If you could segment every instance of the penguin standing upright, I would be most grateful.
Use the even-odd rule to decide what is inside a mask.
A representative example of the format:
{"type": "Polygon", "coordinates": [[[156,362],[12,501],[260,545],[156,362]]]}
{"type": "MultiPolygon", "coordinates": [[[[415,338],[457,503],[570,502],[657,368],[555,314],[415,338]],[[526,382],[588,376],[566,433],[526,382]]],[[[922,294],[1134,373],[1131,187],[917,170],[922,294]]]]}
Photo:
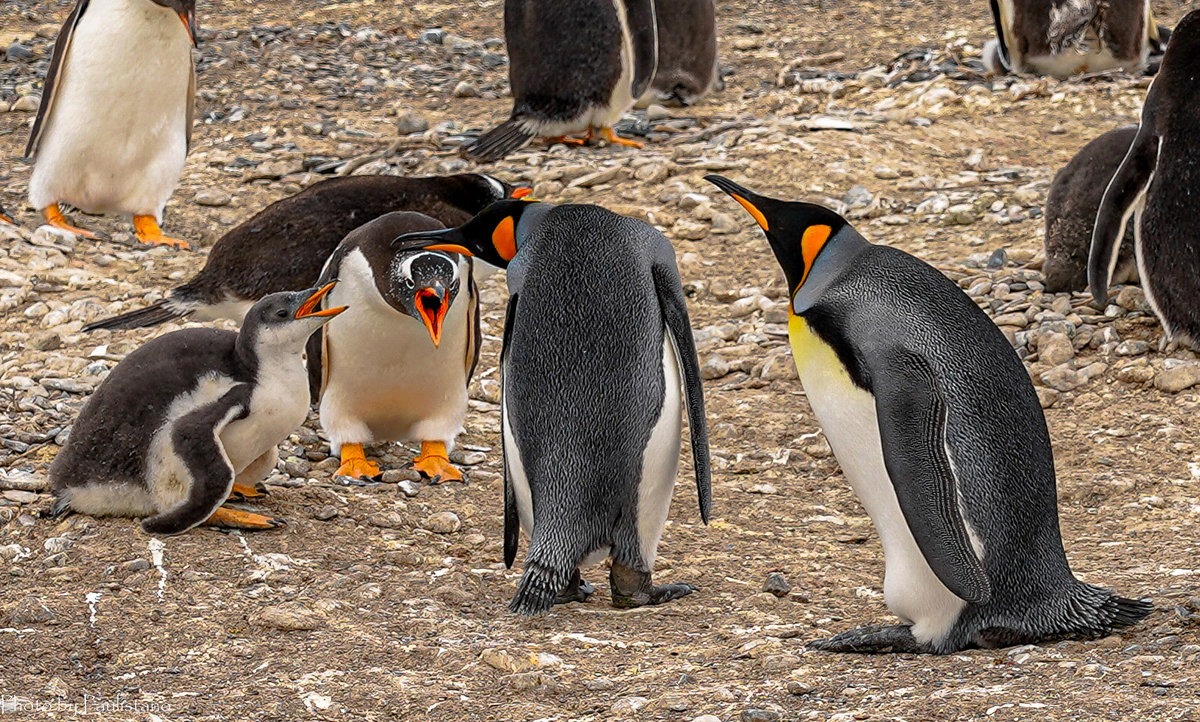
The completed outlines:
{"type": "Polygon", "coordinates": [[[1128,220],[1133,217],[1137,268],[1146,298],[1165,330],[1164,340],[1173,339],[1192,344],[1200,343],[1200,215],[1196,211],[1195,189],[1200,183],[1200,155],[1195,140],[1200,128],[1200,107],[1195,100],[1200,89],[1200,11],[1191,11],[1175,29],[1166,50],[1159,73],[1148,90],[1136,135],[1121,165],[1109,183],[1097,215],[1088,264],[1089,287],[1098,306],[1103,308],[1119,257],[1120,243],[1128,220]]]}
{"type": "Polygon", "coordinates": [[[653,78],[647,90],[637,100],[636,107],[645,107],[653,103],[669,103],[687,106],[692,105],[713,90],[723,90],[717,54],[716,17],[715,0],[655,0],[658,48],[657,65],[653,78]]]}
{"type": "Polygon", "coordinates": [[[833,211],[814,204],[774,200],[756,194],[720,176],[706,178],[735,198],[760,225],[785,273],[791,301],[788,332],[804,391],[845,475],[881,536],[885,558],[884,598],[904,624],[854,629],[814,644],[828,651],[948,653],[971,647],[998,647],[1059,638],[1095,638],[1144,618],[1151,606],[1076,580],[1067,563],[1060,536],[1052,450],[1043,413],[1024,366],[997,327],[954,283],[925,263],[897,249],[869,243],[833,211]]]}
{"type": "Polygon", "coordinates": [[[320,417],[334,454],[341,454],[341,466],[335,474],[353,477],[375,477],[381,470],[365,458],[362,445],[371,441],[420,440],[422,453],[412,462],[415,469],[433,480],[462,480],[462,474],[447,458],[457,435],[462,431],[468,401],[467,387],[480,353],[479,301],[469,257],[435,251],[392,252],[391,241],[403,233],[441,229],[445,226],[422,213],[388,213],[352,231],[329,259],[318,285],[335,278],[340,282],[323,300],[325,305],[349,307],[337,324],[326,325],[314,350],[310,345],[309,364],[317,371],[320,387],[320,417]]]}
{"type": "Polygon", "coordinates": [[[475,173],[445,176],[403,177],[380,175],[352,176],[323,180],[292,196],[276,201],[228,232],[214,244],[202,269],[188,282],[170,291],[168,296],[148,306],[84,325],[83,330],[144,328],[179,318],[201,321],[225,318],[239,321],[250,306],[268,293],[311,286],[316,282],[327,260],[348,232],[386,213],[402,210],[423,213],[446,225],[459,225],[496,200],[527,196],[529,188],[516,188],[493,177],[475,173]]]}
{"type": "Polygon", "coordinates": [[[160,335],[124,358],[91,395],[69,432],[67,443],[50,465],[49,482],[56,499],[55,514],[70,509],[84,514],[145,517],[141,526],[150,533],[177,534],[203,523],[234,528],[263,529],[279,526],[280,520],[221,506],[231,496],[260,496],[253,487],[275,467],[278,444],[304,422],[308,412],[307,375],[303,354],[307,338],[345,308],[318,309],[322,298],[332,286],[300,292],[271,294],[253,305],[239,333],[198,327],[160,335]]]}
{"type": "Polygon", "coordinates": [[[497,161],[540,135],[553,142],[586,143],[597,129],[608,142],[641,148],[640,143],[617,137],[611,128],[645,91],[654,75],[657,61],[657,32],[653,0],[505,0],[504,21],[513,109],[510,118],[464,149],[465,156],[482,161],[497,161]],[[586,133],[583,140],[566,138],[575,133],[586,133]]]}
{"type": "Polygon", "coordinates": [[[686,403],[702,519],[707,521],[711,504],[707,434],[699,367],[673,250],[665,237],[650,226],[594,206],[505,201],[493,205],[460,228],[411,234],[397,239],[398,249],[426,248],[469,254],[507,269],[509,297],[500,363],[505,484],[505,564],[512,566],[521,526],[531,535],[524,572],[510,609],[521,614],[541,614],[557,602],[587,598],[592,588],[581,581],[579,567],[611,557],[610,581],[613,606],[628,607],[662,603],[692,592],[688,584],[652,585],[651,571],[675,484],[681,439],[681,410],[686,403]]]}
{"type": "Polygon", "coordinates": [[[194,64],[191,51],[196,42],[195,0],[78,0],[56,40],[39,107],[25,153],[37,158],[29,185],[29,202],[42,212],[48,224],[94,239],[97,234],[68,225],[58,205],[64,202],[89,213],[131,213],[136,235],[142,242],[187,248],[189,243],[162,235],[162,212],[179,179],[190,142],[195,90],[194,64]]]}
{"type": "MultiPolygon", "coordinates": [[[[1042,268],[1047,292],[1082,291],[1087,289],[1087,267],[1090,244],[1098,210],[1109,182],[1122,162],[1137,132],[1137,125],[1127,125],[1106,132],[1085,145],[1055,176],[1048,192],[1045,211],[1045,260],[1042,268]]],[[[1120,260],[1114,275],[1114,283],[1124,283],[1137,280],[1136,265],[1133,258],[1132,228],[1124,234],[1121,244],[1120,260]]]]}
{"type": "Polygon", "coordinates": [[[989,0],[997,38],[988,41],[983,48],[983,61],[989,71],[995,73],[1034,73],[1061,78],[1080,73],[1120,69],[1132,73],[1139,73],[1147,69],[1151,53],[1160,52],[1170,32],[1158,26],[1153,18],[1149,0],[989,0]]]}

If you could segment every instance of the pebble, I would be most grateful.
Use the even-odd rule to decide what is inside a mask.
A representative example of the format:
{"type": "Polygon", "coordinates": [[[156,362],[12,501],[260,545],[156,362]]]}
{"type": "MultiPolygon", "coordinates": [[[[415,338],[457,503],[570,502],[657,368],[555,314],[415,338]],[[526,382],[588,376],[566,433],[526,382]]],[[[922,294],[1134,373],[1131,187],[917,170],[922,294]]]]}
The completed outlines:
{"type": "Polygon", "coordinates": [[[748,709],[741,712],[739,718],[739,722],[776,722],[782,719],[782,715],[774,710],[758,709],[748,709]]]}
{"type": "Polygon", "coordinates": [[[222,191],[210,190],[203,190],[196,193],[193,200],[196,204],[208,207],[221,207],[230,205],[232,198],[230,194],[222,191]]]}
{"type": "Polygon", "coordinates": [[[429,129],[430,125],[429,120],[425,117],[412,112],[402,112],[398,114],[396,122],[397,131],[399,135],[405,135],[423,132],[429,129]]]}
{"type": "Polygon", "coordinates": [[[30,504],[36,502],[39,498],[38,494],[29,491],[15,490],[5,490],[3,493],[3,498],[21,504],[30,504]]]}
{"type": "Polygon", "coordinates": [[[36,112],[40,105],[40,100],[37,96],[27,95],[19,98],[10,106],[9,110],[13,112],[36,112]]]}
{"type": "Polygon", "coordinates": [[[1158,372],[1154,379],[1154,385],[1157,389],[1169,393],[1177,393],[1200,383],[1200,363],[1194,362],[1184,362],[1158,372]]]}
{"type": "Polygon", "coordinates": [[[435,533],[442,534],[448,534],[456,532],[460,530],[462,524],[459,518],[454,512],[438,512],[428,517],[421,522],[422,528],[435,533]]]}
{"type": "Polygon", "coordinates": [[[1039,340],[1038,347],[1039,358],[1045,363],[1054,366],[1059,366],[1073,360],[1075,356],[1075,349],[1069,337],[1064,333],[1052,332],[1044,336],[1039,340]]]}
{"type": "Polygon", "coordinates": [[[327,521],[337,517],[340,512],[334,505],[325,505],[314,511],[312,515],[314,519],[321,521],[327,521]]]}
{"type": "Polygon", "coordinates": [[[648,698],[643,697],[631,696],[620,699],[611,706],[610,711],[619,716],[633,716],[649,702],[648,698]]]}
{"type": "Polygon", "coordinates": [[[7,616],[8,626],[18,627],[54,621],[55,616],[40,598],[31,595],[23,598],[10,610],[7,616]]]}
{"type": "Polygon", "coordinates": [[[529,651],[517,651],[494,648],[490,648],[482,651],[480,655],[480,661],[497,670],[512,673],[524,673],[538,668],[558,666],[562,664],[562,660],[554,655],[545,653],[536,653],[529,651]]]}
{"type": "Polygon", "coordinates": [[[476,86],[466,81],[462,81],[455,86],[452,92],[453,96],[457,98],[473,98],[480,97],[480,91],[476,86]]]}
{"type": "Polygon", "coordinates": [[[152,566],[149,561],[143,558],[138,558],[125,562],[122,566],[127,570],[133,572],[143,571],[148,569],[152,566]]]}
{"type": "Polygon", "coordinates": [[[705,714],[692,718],[691,722],[723,722],[720,718],[714,715],[709,714],[705,714]]]}
{"type": "Polygon", "coordinates": [[[319,629],[325,625],[324,615],[320,613],[293,603],[267,607],[259,613],[258,620],[262,625],[285,631],[309,631],[319,629]]]}
{"type": "Polygon", "coordinates": [[[780,598],[786,597],[790,593],[792,586],[779,572],[771,572],[767,576],[763,584],[761,591],[770,593],[780,598]]]}

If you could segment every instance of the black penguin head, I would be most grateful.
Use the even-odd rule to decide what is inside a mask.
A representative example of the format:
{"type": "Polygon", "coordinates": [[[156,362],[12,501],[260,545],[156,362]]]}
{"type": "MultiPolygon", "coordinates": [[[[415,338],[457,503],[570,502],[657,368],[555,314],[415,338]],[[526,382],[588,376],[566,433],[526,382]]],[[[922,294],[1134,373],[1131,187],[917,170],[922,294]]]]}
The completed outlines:
{"type": "Polygon", "coordinates": [[[156,4],[174,11],[178,14],[184,25],[192,41],[194,46],[198,46],[197,37],[198,30],[195,19],[195,0],[151,0],[156,4]]]}
{"type": "Polygon", "coordinates": [[[1167,75],[1172,83],[1193,82],[1200,67],[1200,10],[1193,10],[1186,15],[1170,33],[1162,61],[1159,76],[1167,75]]]}
{"type": "Polygon", "coordinates": [[[453,257],[441,252],[426,250],[399,252],[393,260],[389,275],[391,287],[387,297],[389,304],[420,322],[425,326],[435,347],[439,346],[444,319],[460,288],[459,264],[453,257]]]}
{"type": "Polygon", "coordinates": [[[447,251],[476,257],[494,266],[505,268],[520,250],[522,237],[527,230],[520,227],[520,219],[528,210],[542,204],[528,200],[509,199],[493,203],[460,227],[435,231],[422,231],[398,236],[392,243],[394,249],[401,250],[425,249],[447,251]]]}
{"type": "Polygon", "coordinates": [[[783,201],[758,195],[722,176],[709,175],[704,178],[727,193],[748,211],[763,230],[777,259],[784,271],[789,287],[789,295],[793,296],[806,282],[818,256],[833,239],[844,231],[852,231],[844,218],[828,208],[812,203],[783,201]]]}
{"type": "Polygon", "coordinates": [[[249,339],[253,346],[302,350],[305,342],[314,332],[335,316],[346,310],[345,306],[326,309],[319,308],[322,298],[336,285],[336,281],[321,287],[298,292],[284,292],[269,294],[255,303],[247,313],[242,324],[241,335],[249,339]]]}

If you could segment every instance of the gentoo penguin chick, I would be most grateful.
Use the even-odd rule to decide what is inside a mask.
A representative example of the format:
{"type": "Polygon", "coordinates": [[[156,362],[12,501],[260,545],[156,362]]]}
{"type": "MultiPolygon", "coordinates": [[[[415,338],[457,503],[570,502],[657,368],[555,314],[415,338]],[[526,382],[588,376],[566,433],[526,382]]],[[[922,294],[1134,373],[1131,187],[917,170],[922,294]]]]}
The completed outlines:
{"type": "Polygon", "coordinates": [[[1160,29],[1152,16],[1149,0],[991,0],[990,5],[997,38],[988,41],[983,48],[983,61],[989,72],[998,74],[1013,73],[1033,73],[1061,78],[1080,73],[1121,69],[1132,74],[1146,71],[1150,54],[1166,42],[1160,39],[1160,29]]]}
{"type": "Polygon", "coordinates": [[[903,624],[855,629],[814,644],[819,649],[843,652],[915,652],[944,654],[972,647],[1000,647],[1060,638],[1096,638],[1146,617],[1152,606],[1076,580],[1069,568],[1059,530],[1052,450],[1043,413],[1025,368],[1001,332],[958,286],[927,264],[895,248],[869,243],[837,214],[819,205],[764,198],[720,176],[706,178],[737,200],[761,226],[785,274],[791,300],[789,330],[793,354],[807,398],[846,477],[881,536],[885,558],[884,598],[903,624]]]}
{"type": "Polygon", "coordinates": [[[388,213],[352,231],[333,253],[322,274],[322,280],[339,278],[339,285],[322,301],[327,305],[349,307],[337,324],[326,325],[318,352],[310,351],[309,362],[320,374],[320,417],[334,454],[341,454],[340,476],[375,477],[381,470],[363,456],[364,442],[412,440],[421,441],[421,452],[412,467],[433,480],[462,480],[462,473],[449,463],[448,452],[462,429],[467,407],[467,386],[478,358],[480,342],[479,306],[470,257],[425,250],[397,253],[391,250],[391,240],[404,233],[445,228],[442,224],[424,214],[388,213]]]}
{"type": "Polygon", "coordinates": [[[247,529],[274,528],[282,521],[222,506],[231,495],[259,496],[253,487],[275,466],[278,443],[304,422],[309,408],[304,350],[307,339],[343,308],[317,309],[331,285],[322,288],[299,292],[271,294],[252,306],[240,332],[201,328],[184,329],[155,338],[123,359],[90,397],[70,431],[67,443],[50,466],[49,481],[56,498],[55,513],[70,509],[84,514],[145,517],[141,526],[149,533],[178,534],[201,524],[247,529]]]}
{"type": "Polygon", "coordinates": [[[136,236],[142,242],[188,248],[188,242],[164,236],[160,228],[163,210],[179,179],[190,142],[196,81],[191,50],[196,41],[195,0],[77,0],[55,43],[38,110],[25,154],[37,158],[29,185],[29,202],[42,213],[48,224],[94,239],[97,234],[68,225],[58,205],[65,202],[85,212],[132,214],[136,236]]]}
{"type": "Polygon", "coordinates": [[[723,89],[717,54],[715,0],[655,0],[658,46],[657,67],[649,87],[638,99],[636,107],[646,107],[653,103],[665,103],[690,106],[715,89],[723,89]]]}
{"type": "Polygon", "coordinates": [[[140,309],[90,323],[83,330],[140,328],[179,318],[200,321],[228,318],[238,322],[253,303],[268,293],[311,286],[316,282],[324,265],[344,237],[357,227],[390,211],[411,211],[425,214],[446,225],[459,225],[496,200],[527,195],[529,188],[515,188],[489,175],[464,174],[447,176],[403,177],[376,175],[352,176],[323,180],[294,195],[271,204],[215,242],[202,269],[190,281],[170,291],[166,298],[140,309]]]}
{"type": "Polygon", "coordinates": [[[650,226],[594,206],[501,201],[460,228],[410,234],[397,239],[398,250],[422,248],[462,253],[508,269],[509,297],[500,358],[505,489],[505,565],[512,566],[521,527],[531,534],[524,572],[510,609],[528,616],[545,612],[557,601],[584,600],[594,590],[580,579],[579,567],[611,557],[610,581],[613,606],[629,607],[663,603],[694,591],[688,584],[652,585],[651,572],[675,484],[681,440],[681,411],[686,403],[701,516],[707,522],[711,505],[708,445],[700,372],[673,249],[665,237],[650,226]]]}
{"type": "Polygon", "coordinates": [[[1089,286],[1097,305],[1103,309],[1118,261],[1120,244],[1128,219],[1133,218],[1137,268],[1147,300],[1164,327],[1164,339],[1193,344],[1200,342],[1200,215],[1196,214],[1195,189],[1200,183],[1200,153],[1194,142],[1200,123],[1200,108],[1195,101],[1200,89],[1200,11],[1191,11],[1174,30],[1163,58],[1160,70],[1147,93],[1135,139],[1107,188],[1097,215],[1088,264],[1089,286]]]}
{"type": "Polygon", "coordinates": [[[608,142],[640,148],[642,144],[615,136],[612,127],[647,89],[658,62],[654,0],[505,0],[504,21],[513,109],[509,119],[464,149],[464,156],[481,161],[497,161],[540,135],[549,141],[582,145],[592,138],[596,129],[608,142]],[[583,140],[566,137],[578,133],[586,134],[583,140]]]}
{"type": "MultiPolygon", "coordinates": [[[[1137,125],[1127,125],[1106,132],[1085,145],[1055,176],[1048,193],[1045,211],[1045,260],[1043,266],[1046,290],[1050,292],[1083,291],[1087,289],[1087,260],[1097,213],[1109,182],[1125,157],[1137,131],[1137,125]]],[[[1133,254],[1132,227],[1123,236],[1120,258],[1114,277],[1114,283],[1125,283],[1138,280],[1133,254]]]]}

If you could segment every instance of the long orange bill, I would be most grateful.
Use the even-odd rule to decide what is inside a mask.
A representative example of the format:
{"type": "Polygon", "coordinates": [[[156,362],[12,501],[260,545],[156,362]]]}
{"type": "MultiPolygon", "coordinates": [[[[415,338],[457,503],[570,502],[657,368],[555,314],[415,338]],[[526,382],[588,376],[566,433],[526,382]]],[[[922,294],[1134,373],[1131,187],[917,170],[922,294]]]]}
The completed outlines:
{"type": "Polygon", "coordinates": [[[15,221],[11,217],[7,216],[1,208],[0,211],[0,221],[2,221],[14,225],[16,225],[15,221]]]}
{"type": "Polygon", "coordinates": [[[416,293],[416,307],[436,349],[440,344],[440,340],[444,318],[448,310],[448,294],[444,292],[440,295],[434,290],[430,288],[423,288],[416,293]],[[436,301],[438,306],[434,307],[432,303],[427,303],[427,299],[436,301]]]}
{"type": "Polygon", "coordinates": [[[532,193],[532,188],[526,187],[520,187],[514,189],[509,196],[513,199],[520,199],[524,198],[528,196],[532,193]]]}
{"type": "Polygon", "coordinates": [[[474,256],[474,254],[466,247],[456,244],[437,244],[424,247],[428,250],[436,250],[450,252],[460,254],[466,256],[474,256]]]}
{"type": "Polygon", "coordinates": [[[187,31],[192,41],[194,47],[198,47],[198,43],[195,24],[194,11],[189,9],[186,13],[182,11],[177,12],[187,31]]]}
{"type": "Polygon", "coordinates": [[[320,303],[322,298],[336,285],[336,281],[329,283],[318,290],[314,293],[300,306],[295,315],[296,320],[308,317],[326,317],[335,316],[346,310],[346,306],[320,310],[316,310],[320,303]]]}

